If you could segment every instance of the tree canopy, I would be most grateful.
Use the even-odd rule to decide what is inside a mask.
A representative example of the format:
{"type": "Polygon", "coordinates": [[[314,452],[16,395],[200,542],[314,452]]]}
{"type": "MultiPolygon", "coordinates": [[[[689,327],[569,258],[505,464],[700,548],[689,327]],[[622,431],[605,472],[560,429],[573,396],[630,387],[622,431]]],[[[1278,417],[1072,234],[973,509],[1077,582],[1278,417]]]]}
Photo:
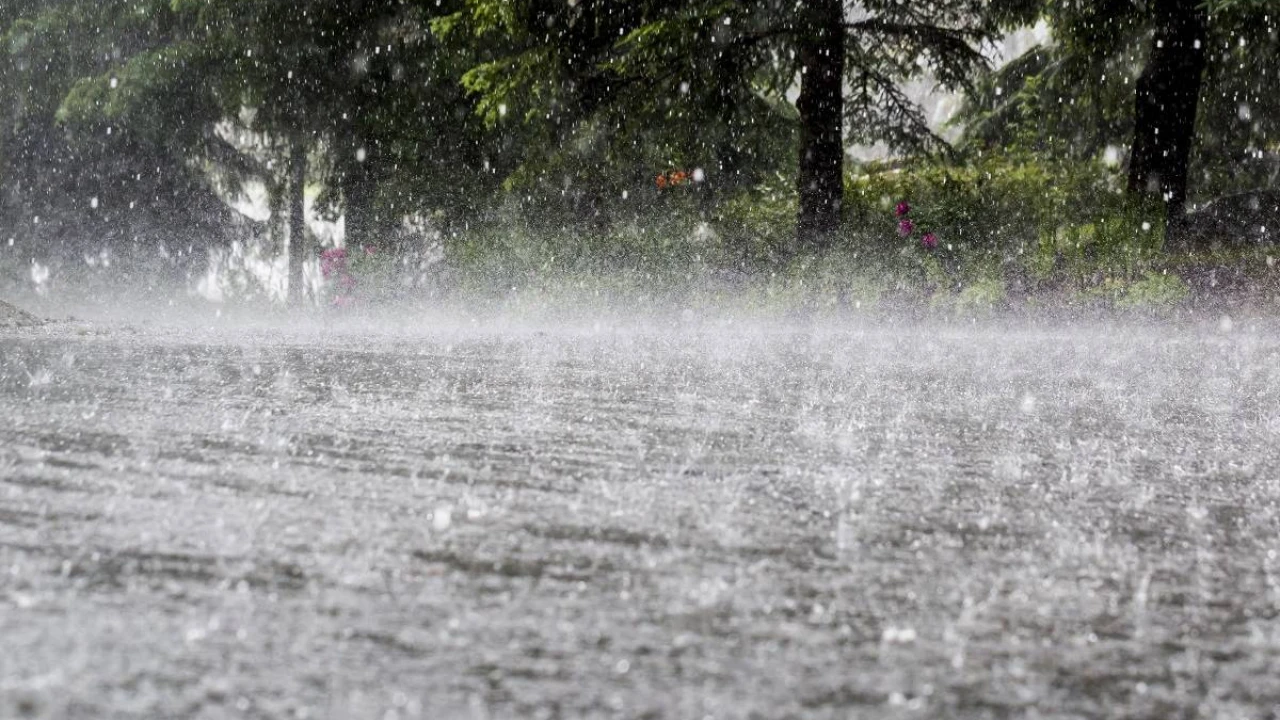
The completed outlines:
{"type": "Polygon", "coordinates": [[[823,248],[840,229],[848,146],[877,144],[896,154],[949,156],[952,151],[905,85],[916,80],[969,97],[960,150],[970,153],[1013,148],[1050,157],[1128,162],[1133,190],[1196,198],[1276,182],[1280,102],[1270,88],[1280,71],[1277,13],[1264,0],[1127,0],[1120,2],[1017,0],[840,1],[606,0],[323,0],[305,3],[242,0],[11,0],[0,7],[0,91],[9,102],[0,122],[0,222],[46,246],[64,240],[79,253],[86,240],[71,228],[97,227],[106,236],[189,248],[224,237],[229,227],[286,236],[282,219],[307,196],[327,217],[344,219],[347,242],[391,247],[407,217],[446,232],[517,209],[531,223],[605,226],[663,212],[667,174],[681,172],[703,213],[761,183],[789,182],[797,202],[797,248],[823,248]],[[989,63],[1002,31],[1047,21],[1053,39],[996,70],[989,63]],[[255,183],[267,187],[273,217],[262,229],[229,207],[255,183]],[[1192,142],[1170,154],[1171,116],[1185,117],[1192,142]],[[1201,57],[1194,73],[1181,61],[1201,57]],[[1186,83],[1202,75],[1202,90],[1186,83]]]}
{"type": "MultiPolygon", "coordinates": [[[[1026,8],[1019,21],[1042,19],[1051,25],[1053,42],[1035,47],[984,79],[961,118],[966,125],[965,144],[971,149],[1023,148],[1052,155],[1082,158],[1106,156],[1113,162],[1127,161],[1137,131],[1135,97],[1143,71],[1150,63],[1161,21],[1160,2],[1063,2],[1052,0],[1026,8]]],[[[1280,74],[1280,15],[1272,4],[1258,0],[1219,0],[1211,2],[1169,3],[1175,17],[1191,17],[1195,11],[1204,12],[1203,27],[1186,50],[1191,52],[1203,45],[1203,77],[1190,113],[1195,140],[1189,154],[1189,197],[1201,200],[1241,189],[1273,186],[1280,177],[1280,97],[1271,90],[1280,74]]],[[[1189,71],[1175,77],[1175,85],[1189,82],[1189,71]]]]}

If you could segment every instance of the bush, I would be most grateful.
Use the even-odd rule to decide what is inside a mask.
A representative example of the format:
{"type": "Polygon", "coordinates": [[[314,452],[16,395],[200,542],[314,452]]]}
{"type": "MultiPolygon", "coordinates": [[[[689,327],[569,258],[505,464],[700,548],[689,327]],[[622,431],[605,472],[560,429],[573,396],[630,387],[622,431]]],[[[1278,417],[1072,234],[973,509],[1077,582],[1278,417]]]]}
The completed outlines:
{"type": "Polygon", "coordinates": [[[988,155],[959,162],[917,160],[898,165],[872,163],[856,167],[846,181],[846,222],[835,246],[817,254],[794,245],[797,198],[791,179],[779,174],[758,186],[721,199],[714,207],[693,187],[655,194],[635,216],[597,224],[530,217],[518,202],[466,231],[444,236],[445,271],[464,287],[504,297],[522,288],[551,290],[566,283],[593,296],[602,293],[678,300],[743,290],[767,307],[866,307],[887,303],[970,311],[1001,307],[1029,295],[1099,300],[1114,305],[1166,305],[1181,302],[1190,288],[1174,274],[1177,257],[1161,253],[1163,208],[1132,204],[1123,191],[1123,178],[1116,169],[1092,162],[1047,161],[1028,154],[988,155]],[[898,228],[903,218],[914,223],[907,233],[898,228]]]}
{"type": "Polygon", "coordinates": [[[1186,298],[1189,292],[1187,284],[1175,274],[1150,271],[1141,279],[1126,285],[1117,285],[1115,288],[1118,295],[1114,300],[1116,305],[1124,307],[1142,307],[1175,305],[1186,298]]]}
{"type": "Polygon", "coordinates": [[[956,286],[1010,272],[1023,273],[1041,280],[1078,275],[1094,264],[1122,265],[1130,275],[1146,270],[1162,239],[1159,208],[1134,206],[1122,192],[1122,179],[1117,172],[1098,163],[1049,162],[1023,155],[988,155],[963,164],[917,161],[898,167],[876,163],[861,167],[846,184],[847,241],[869,252],[906,258],[931,254],[956,286]],[[909,202],[913,231],[905,237],[898,231],[895,204],[909,202]],[[919,243],[923,232],[932,232],[937,240],[936,250],[928,251],[919,243]]]}
{"type": "Polygon", "coordinates": [[[713,217],[713,223],[722,238],[726,257],[748,265],[773,264],[794,254],[795,223],[798,209],[798,202],[793,183],[779,175],[761,186],[738,193],[720,204],[713,217]]]}

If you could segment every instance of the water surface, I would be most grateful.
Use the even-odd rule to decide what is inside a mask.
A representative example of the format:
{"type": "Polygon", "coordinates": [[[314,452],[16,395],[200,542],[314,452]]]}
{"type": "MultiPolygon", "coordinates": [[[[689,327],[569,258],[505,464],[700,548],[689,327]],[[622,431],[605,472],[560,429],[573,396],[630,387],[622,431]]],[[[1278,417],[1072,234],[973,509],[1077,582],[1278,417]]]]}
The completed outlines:
{"type": "Polygon", "coordinates": [[[487,328],[208,329],[67,323],[0,334],[0,717],[425,718],[1268,717],[1280,704],[1280,336],[1265,327],[1118,322],[1064,326],[893,326],[889,324],[694,322],[487,328]]]}

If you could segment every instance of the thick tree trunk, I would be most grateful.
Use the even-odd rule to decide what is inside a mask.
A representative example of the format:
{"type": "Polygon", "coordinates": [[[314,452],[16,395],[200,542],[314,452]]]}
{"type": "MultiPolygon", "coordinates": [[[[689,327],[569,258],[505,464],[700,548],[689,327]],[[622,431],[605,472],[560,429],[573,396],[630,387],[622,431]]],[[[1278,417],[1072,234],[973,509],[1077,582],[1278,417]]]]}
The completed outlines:
{"type": "Polygon", "coordinates": [[[269,212],[266,227],[268,244],[273,251],[283,253],[288,257],[289,249],[287,231],[287,215],[286,211],[287,193],[287,179],[278,179],[273,175],[266,180],[267,199],[269,212]]]}
{"type": "Polygon", "coordinates": [[[1195,123],[1203,72],[1206,64],[1207,19],[1200,0],[1154,0],[1154,30],[1148,62],[1137,82],[1134,135],[1129,167],[1128,190],[1135,197],[1158,198],[1164,201],[1167,222],[1166,241],[1177,242],[1185,211],[1190,153],[1194,139],[1195,123]]]}
{"type": "Polygon", "coordinates": [[[372,237],[374,231],[375,219],[373,215],[373,180],[369,160],[364,149],[352,148],[339,178],[339,184],[342,191],[344,206],[344,230],[345,244],[349,251],[359,250],[362,246],[376,246],[372,237]]]}
{"type": "Polygon", "coordinates": [[[797,220],[797,246],[803,250],[826,248],[840,227],[843,195],[843,76],[845,63],[842,0],[807,0],[802,10],[799,50],[802,69],[800,94],[797,103],[800,120],[800,143],[798,177],[799,210],[797,220]]]}
{"type": "Polygon", "coordinates": [[[304,197],[306,170],[306,158],[305,149],[301,143],[294,143],[291,149],[289,169],[289,224],[288,235],[289,241],[288,264],[289,268],[288,287],[289,301],[296,304],[302,303],[304,299],[303,267],[308,248],[306,241],[304,209],[304,197]]]}
{"type": "Polygon", "coordinates": [[[357,166],[349,171],[348,176],[342,180],[343,220],[343,232],[348,248],[358,250],[361,246],[370,245],[370,236],[372,227],[371,194],[363,168],[357,166]]]}

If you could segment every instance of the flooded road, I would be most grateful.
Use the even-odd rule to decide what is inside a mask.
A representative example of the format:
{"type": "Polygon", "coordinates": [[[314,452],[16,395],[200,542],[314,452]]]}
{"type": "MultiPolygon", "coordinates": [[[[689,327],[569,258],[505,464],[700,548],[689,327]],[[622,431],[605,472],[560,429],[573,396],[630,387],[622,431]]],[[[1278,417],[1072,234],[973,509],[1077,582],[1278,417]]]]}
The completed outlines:
{"type": "Polygon", "coordinates": [[[184,330],[70,323],[0,333],[0,717],[35,718],[1110,718],[1277,718],[1280,709],[1280,338],[1273,328],[1112,324],[1063,328],[687,324],[666,329],[589,327],[429,331],[184,330]]]}

